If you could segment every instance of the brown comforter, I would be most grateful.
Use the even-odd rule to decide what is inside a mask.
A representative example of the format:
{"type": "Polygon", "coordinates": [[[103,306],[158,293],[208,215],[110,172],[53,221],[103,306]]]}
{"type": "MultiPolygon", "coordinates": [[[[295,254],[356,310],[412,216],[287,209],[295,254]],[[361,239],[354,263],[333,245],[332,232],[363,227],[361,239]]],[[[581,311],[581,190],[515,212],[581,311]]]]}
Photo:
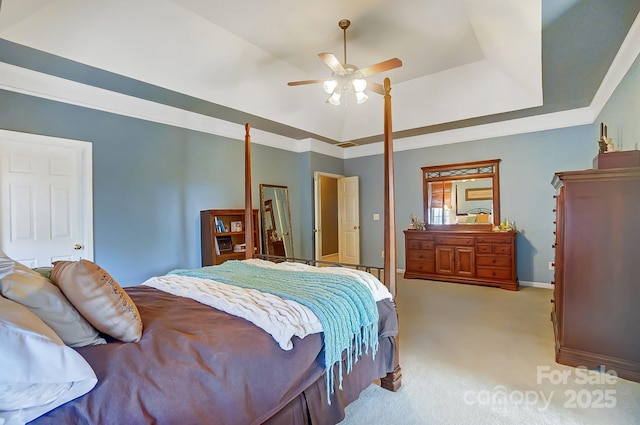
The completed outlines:
{"type": "Polygon", "coordinates": [[[387,300],[378,302],[379,320],[380,349],[374,361],[369,355],[357,363],[345,382],[345,389],[332,396],[332,405],[327,404],[324,389],[324,368],[321,362],[322,334],[312,334],[303,339],[293,338],[294,348],[290,351],[281,350],[271,336],[249,322],[191,300],[179,297],[145,286],[125,288],[139,309],[144,325],[143,337],[137,344],[112,341],[105,345],[79,348],[79,352],[92,366],[98,378],[98,385],[87,394],[56,409],[35,420],[32,424],[115,424],[119,425],[152,424],[248,424],[305,422],[314,423],[334,423],[342,418],[344,406],[355,398],[373,380],[393,370],[393,336],[397,334],[397,320],[393,305],[387,300]]]}

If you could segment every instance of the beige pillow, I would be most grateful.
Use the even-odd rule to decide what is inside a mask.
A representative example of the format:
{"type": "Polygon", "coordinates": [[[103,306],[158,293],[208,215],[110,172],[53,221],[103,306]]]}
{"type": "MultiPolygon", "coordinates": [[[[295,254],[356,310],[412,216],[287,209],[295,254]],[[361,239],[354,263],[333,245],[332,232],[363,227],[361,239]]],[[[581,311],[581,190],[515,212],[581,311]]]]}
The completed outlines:
{"type": "Polygon", "coordinates": [[[69,346],[76,347],[107,343],[99,335],[95,328],[80,314],[58,288],[49,280],[38,273],[6,256],[1,256],[0,261],[0,269],[8,270],[10,268],[9,272],[0,278],[0,291],[3,296],[22,305],[34,313],[42,320],[69,346]]]}
{"type": "Polygon", "coordinates": [[[93,262],[83,259],[76,262],[70,261],[58,261],[53,263],[52,280],[62,291],[71,302],[83,315],[89,322],[99,330],[117,339],[127,342],[136,342],[140,340],[142,333],[142,322],[137,308],[129,296],[117,282],[103,269],[93,262]]]}

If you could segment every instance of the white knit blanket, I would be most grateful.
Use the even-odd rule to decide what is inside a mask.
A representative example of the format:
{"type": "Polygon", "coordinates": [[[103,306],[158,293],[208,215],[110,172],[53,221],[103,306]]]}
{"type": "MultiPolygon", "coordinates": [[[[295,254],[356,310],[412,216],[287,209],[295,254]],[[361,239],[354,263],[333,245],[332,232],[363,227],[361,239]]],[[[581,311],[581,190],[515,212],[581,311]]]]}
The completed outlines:
{"type": "MultiPolygon", "coordinates": [[[[307,307],[297,302],[285,299],[256,290],[243,288],[218,282],[208,279],[176,275],[166,275],[148,279],[143,285],[149,286],[171,294],[192,299],[209,306],[244,319],[259,327],[271,335],[283,350],[293,349],[292,336],[302,338],[310,334],[322,332],[322,327],[316,315],[307,307]]],[[[320,268],[296,263],[274,263],[262,260],[245,260],[256,266],[276,268],[284,270],[309,271],[321,273],[334,273],[354,277],[370,289],[375,301],[392,297],[388,290],[378,279],[366,272],[338,267],[324,267],[320,268]]]]}

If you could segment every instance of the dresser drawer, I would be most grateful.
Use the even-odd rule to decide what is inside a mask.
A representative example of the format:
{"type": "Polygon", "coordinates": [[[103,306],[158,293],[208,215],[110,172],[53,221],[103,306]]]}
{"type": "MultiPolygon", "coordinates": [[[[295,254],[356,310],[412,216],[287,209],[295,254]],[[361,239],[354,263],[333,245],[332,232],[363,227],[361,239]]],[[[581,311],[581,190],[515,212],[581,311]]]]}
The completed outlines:
{"type": "Polygon", "coordinates": [[[407,252],[407,260],[412,261],[422,261],[435,262],[435,250],[412,250],[407,252]]]}
{"type": "Polygon", "coordinates": [[[510,255],[512,250],[510,244],[477,244],[476,247],[476,252],[480,254],[489,254],[506,255],[510,255]]]}
{"type": "Polygon", "coordinates": [[[479,278],[485,278],[505,280],[511,280],[512,276],[512,269],[496,268],[484,268],[478,267],[476,270],[476,276],[479,278]]]}
{"type": "Polygon", "coordinates": [[[473,246],[475,243],[475,237],[447,236],[442,236],[438,235],[435,240],[436,244],[446,245],[465,246],[473,246]]]}
{"type": "Polygon", "coordinates": [[[431,273],[435,273],[435,261],[422,261],[406,260],[406,271],[409,272],[431,273]]]}
{"type": "Polygon", "coordinates": [[[409,230],[411,231],[405,231],[405,235],[407,240],[417,240],[432,241],[432,243],[435,239],[435,236],[431,234],[425,232],[419,231],[409,230]]]}
{"type": "Polygon", "coordinates": [[[506,255],[510,255],[511,253],[511,246],[510,244],[508,245],[493,245],[493,253],[495,254],[506,255]]]}
{"type": "Polygon", "coordinates": [[[415,250],[434,249],[435,245],[433,241],[434,240],[413,239],[411,239],[406,241],[408,249],[413,250],[415,250]]]}
{"type": "Polygon", "coordinates": [[[510,237],[482,236],[480,236],[476,238],[477,243],[482,244],[486,243],[487,244],[510,244],[512,238],[510,237]]]}
{"type": "Polygon", "coordinates": [[[476,253],[481,254],[492,254],[493,252],[493,246],[489,244],[480,244],[476,245],[476,253]]]}
{"type": "Polygon", "coordinates": [[[477,255],[476,258],[476,264],[479,266],[487,266],[504,267],[511,268],[511,257],[506,256],[484,255],[477,255]]]}

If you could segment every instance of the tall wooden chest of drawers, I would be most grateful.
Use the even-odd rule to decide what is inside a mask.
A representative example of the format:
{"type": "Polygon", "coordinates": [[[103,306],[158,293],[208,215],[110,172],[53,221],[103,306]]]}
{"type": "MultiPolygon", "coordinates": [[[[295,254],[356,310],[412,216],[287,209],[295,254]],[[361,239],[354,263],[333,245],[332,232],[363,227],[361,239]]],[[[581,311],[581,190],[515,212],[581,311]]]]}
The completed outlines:
{"type": "Polygon", "coordinates": [[[552,183],[557,190],[556,200],[555,261],[554,290],[552,316],[555,334],[556,362],[571,366],[600,367],[615,371],[620,377],[640,382],[640,266],[640,167],[555,173],[552,183]]]}
{"type": "Polygon", "coordinates": [[[516,267],[516,232],[468,231],[429,231],[405,230],[405,248],[406,264],[404,278],[418,278],[494,286],[512,290],[518,290],[518,283],[516,267]]]}

